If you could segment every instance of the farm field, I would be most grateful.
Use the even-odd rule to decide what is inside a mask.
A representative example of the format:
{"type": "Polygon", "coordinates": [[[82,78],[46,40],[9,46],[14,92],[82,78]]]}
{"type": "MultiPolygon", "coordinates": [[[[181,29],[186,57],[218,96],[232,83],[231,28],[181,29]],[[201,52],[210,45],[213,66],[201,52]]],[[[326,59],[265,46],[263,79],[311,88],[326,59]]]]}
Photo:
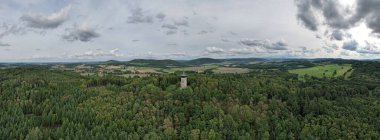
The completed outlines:
{"type": "Polygon", "coordinates": [[[316,67],[298,69],[290,70],[288,71],[291,73],[298,74],[301,79],[306,75],[312,76],[320,78],[326,77],[327,78],[331,78],[335,77],[344,76],[346,79],[352,72],[352,68],[351,64],[345,64],[341,65],[337,64],[328,64],[330,65],[314,66],[316,67]]]}

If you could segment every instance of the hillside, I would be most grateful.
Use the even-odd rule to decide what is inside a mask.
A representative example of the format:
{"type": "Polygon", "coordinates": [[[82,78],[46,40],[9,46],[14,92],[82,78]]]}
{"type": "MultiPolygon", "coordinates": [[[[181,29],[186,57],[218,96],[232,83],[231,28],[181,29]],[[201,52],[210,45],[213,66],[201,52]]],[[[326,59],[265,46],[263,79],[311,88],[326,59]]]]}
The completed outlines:
{"type": "Polygon", "coordinates": [[[206,58],[197,58],[199,59],[189,60],[191,61],[187,61],[184,63],[191,65],[200,65],[214,63],[221,63],[225,61],[224,59],[220,59],[206,58]]]}
{"type": "Polygon", "coordinates": [[[148,59],[135,59],[130,61],[129,60],[126,64],[135,66],[139,66],[154,67],[168,67],[179,66],[183,66],[184,64],[180,62],[174,60],[166,59],[162,60],[148,59]]]}

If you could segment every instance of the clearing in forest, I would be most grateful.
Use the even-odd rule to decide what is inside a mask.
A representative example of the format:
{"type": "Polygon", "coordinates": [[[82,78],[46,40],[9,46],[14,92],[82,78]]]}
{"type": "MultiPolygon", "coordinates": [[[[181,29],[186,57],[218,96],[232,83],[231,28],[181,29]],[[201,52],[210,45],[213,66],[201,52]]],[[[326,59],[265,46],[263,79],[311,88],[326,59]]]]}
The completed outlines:
{"type": "Polygon", "coordinates": [[[326,77],[327,78],[331,78],[335,77],[344,76],[345,78],[349,77],[352,72],[352,69],[351,64],[341,64],[343,65],[335,64],[328,64],[330,65],[314,66],[316,67],[297,69],[289,70],[290,73],[298,74],[301,80],[305,75],[307,75],[312,76],[320,78],[326,77]]]}

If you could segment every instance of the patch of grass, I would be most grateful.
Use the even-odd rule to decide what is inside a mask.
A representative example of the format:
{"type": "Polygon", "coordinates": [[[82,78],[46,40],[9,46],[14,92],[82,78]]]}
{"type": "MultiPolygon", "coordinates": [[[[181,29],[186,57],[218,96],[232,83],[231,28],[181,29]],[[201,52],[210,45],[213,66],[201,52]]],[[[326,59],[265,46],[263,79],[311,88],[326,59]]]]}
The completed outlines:
{"type": "Polygon", "coordinates": [[[341,65],[335,64],[329,64],[331,65],[314,66],[316,67],[297,69],[289,70],[289,74],[290,73],[298,74],[301,80],[305,75],[307,75],[312,76],[320,78],[327,77],[325,78],[330,78],[342,76],[349,77],[352,72],[352,70],[350,71],[348,70],[352,69],[351,64],[345,64],[341,65]]]}
{"type": "Polygon", "coordinates": [[[83,72],[85,73],[80,73],[80,75],[85,76],[93,76],[97,74],[93,72],[83,72]]]}

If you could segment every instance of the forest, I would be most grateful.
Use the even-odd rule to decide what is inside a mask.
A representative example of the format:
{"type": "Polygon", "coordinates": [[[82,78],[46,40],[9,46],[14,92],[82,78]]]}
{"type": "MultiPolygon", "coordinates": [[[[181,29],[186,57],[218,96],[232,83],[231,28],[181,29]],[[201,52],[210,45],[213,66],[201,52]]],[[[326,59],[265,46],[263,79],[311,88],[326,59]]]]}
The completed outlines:
{"type": "MultiPolygon", "coordinates": [[[[380,139],[380,62],[355,61],[350,63],[353,71],[349,78],[340,76],[329,78],[324,77],[320,78],[306,75],[303,80],[299,79],[297,74],[289,73],[285,68],[303,63],[308,67],[317,65],[313,62],[292,62],[283,69],[274,69],[282,66],[278,64],[264,66],[245,74],[223,74],[187,72],[188,78],[188,87],[183,89],[179,88],[181,72],[159,74],[143,77],[128,78],[112,75],[97,76],[99,75],[84,76],[71,71],[53,70],[43,67],[25,67],[0,69],[0,139],[26,139],[30,140],[47,139],[88,139],[92,140],[115,139],[148,140],[174,140],[179,139],[202,140],[236,139],[241,140],[250,140],[255,139],[270,140],[351,139],[380,139]]],[[[243,67],[251,68],[256,65],[244,65],[243,67]]]]}

